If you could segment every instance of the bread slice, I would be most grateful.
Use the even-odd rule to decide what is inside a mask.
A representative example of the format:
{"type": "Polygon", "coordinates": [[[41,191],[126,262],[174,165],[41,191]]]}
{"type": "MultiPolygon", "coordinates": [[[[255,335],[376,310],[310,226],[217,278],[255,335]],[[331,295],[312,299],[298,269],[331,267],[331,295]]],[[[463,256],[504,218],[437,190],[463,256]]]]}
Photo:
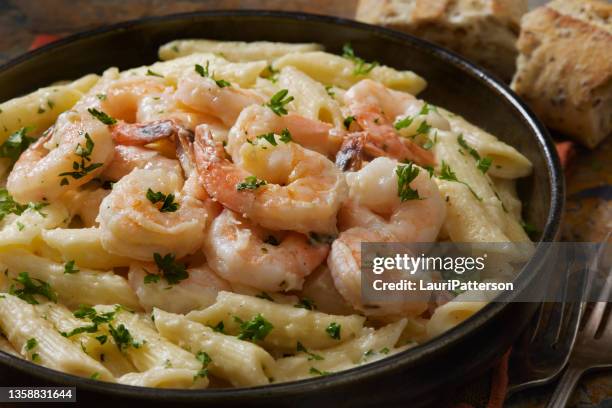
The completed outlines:
{"type": "Polygon", "coordinates": [[[593,148],[612,132],[612,4],[591,0],[556,0],[544,6],[534,10],[523,17],[518,47],[520,52],[516,73],[511,86],[531,107],[548,126],[574,138],[588,147],[593,148]]]}
{"type": "Polygon", "coordinates": [[[384,26],[409,33],[453,50],[492,71],[509,83],[514,71],[517,52],[515,43],[518,38],[520,18],[527,10],[527,0],[360,0],[357,8],[356,19],[365,22],[384,26]]]}

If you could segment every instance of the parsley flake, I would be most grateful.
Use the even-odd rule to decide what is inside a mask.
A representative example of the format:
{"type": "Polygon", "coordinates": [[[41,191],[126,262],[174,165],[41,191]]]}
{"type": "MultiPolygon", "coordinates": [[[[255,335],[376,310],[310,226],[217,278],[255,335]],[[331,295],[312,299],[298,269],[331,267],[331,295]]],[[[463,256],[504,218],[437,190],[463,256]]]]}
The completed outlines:
{"type": "Polygon", "coordinates": [[[280,116],[288,114],[288,110],[284,107],[289,103],[294,100],[294,97],[287,94],[290,92],[286,89],[282,89],[272,96],[269,102],[264,105],[268,107],[277,115],[280,116]]]}
{"type": "Polygon", "coordinates": [[[410,183],[415,180],[421,170],[417,167],[411,162],[406,165],[398,165],[396,169],[396,173],[398,180],[398,195],[400,198],[401,202],[412,200],[417,200],[421,199],[419,195],[418,191],[410,187],[410,183]]]}
{"type": "Polygon", "coordinates": [[[297,343],[297,347],[296,348],[297,352],[303,352],[307,354],[308,356],[308,361],[310,361],[314,360],[319,361],[324,360],[324,357],[320,356],[320,355],[309,352],[303,345],[302,343],[298,341],[297,343]]]}
{"type": "Polygon", "coordinates": [[[236,321],[240,323],[240,333],[237,337],[241,340],[263,340],[267,336],[274,326],[268,321],[260,314],[259,314],[248,321],[243,321],[239,319],[236,321]]]}
{"type": "Polygon", "coordinates": [[[22,128],[11,134],[1,146],[0,144],[0,157],[9,158],[14,163],[20,156],[36,139],[28,136],[27,137],[27,133],[32,131],[34,127],[22,127],[22,128]]]}
{"type": "Polygon", "coordinates": [[[255,190],[258,188],[267,184],[265,180],[260,180],[255,176],[249,176],[245,178],[243,182],[237,184],[236,189],[237,187],[237,191],[250,190],[255,190]]]}
{"type": "Polygon", "coordinates": [[[170,194],[166,195],[161,192],[154,192],[150,187],[146,193],[146,197],[152,204],[156,204],[160,202],[163,204],[157,209],[161,212],[173,212],[177,211],[179,207],[178,203],[174,202],[175,197],[174,194],[170,194]]]}
{"type": "Polygon", "coordinates": [[[366,75],[372,71],[379,64],[376,60],[371,63],[367,63],[361,58],[356,56],[352,47],[350,43],[346,43],[343,47],[343,51],[342,56],[347,59],[353,62],[355,66],[352,74],[356,76],[361,75],[366,75]]]}
{"type": "Polygon", "coordinates": [[[351,115],[351,116],[346,117],[343,121],[343,124],[346,129],[349,130],[350,126],[356,119],[356,117],[351,115]]]}
{"type": "Polygon", "coordinates": [[[443,180],[456,182],[466,186],[477,200],[482,201],[482,200],[471,187],[470,185],[465,182],[459,180],[448,164],[444,161],[442,161],[440,175],[437,177],[443,180]]]}
{"type": "Polygon", "coordinates": [[[28,272],[20,272],[17,278],[13,279],[16,283],[21,284],[23,287],[19,289],[12,283],[9,289],[9,293],[16,296],[30,304],[37,304],[39,303],[34,296],[39,295],[44,297],[53,302],[57,302],[57,294],[52,289],[50,285],[46,282],[36,278],[31,279],[28,272]]]}
{"type": "Polygon", "coordinates": [[[325,329],[327,333],[332,339],[339,340],[341,339],[341,325],[336,323],[337,322],[333,322],[331,323],[330,323],[326,329],[325,329]]]}
{"type": "Polygon", "coordinates": [[[158,268],[162,273],[164,278],[170,285],[177,284],[181,281],[187,279],[189,276],[185,265],[177,262],[175,262],[175,255],[171,254],[167,254],[163,257],[158,253],[154,253],[154,260],[158,268]]]}
{"type": "Polygon", "coordinates": [[[117,123],[117,120],[109,116],[109,115],[102,111],[100,111],[94,108],[89,108],[88,111],[89,113],[101,122],[106,125],[113,125],[117,123]]]}
{"type": "Polygon", "coordinates": [[[75,267],[75,261],[73,260],[69,260],[64,266],[64,274],[72,274],[80,272],[80,270],[75,267]]]}

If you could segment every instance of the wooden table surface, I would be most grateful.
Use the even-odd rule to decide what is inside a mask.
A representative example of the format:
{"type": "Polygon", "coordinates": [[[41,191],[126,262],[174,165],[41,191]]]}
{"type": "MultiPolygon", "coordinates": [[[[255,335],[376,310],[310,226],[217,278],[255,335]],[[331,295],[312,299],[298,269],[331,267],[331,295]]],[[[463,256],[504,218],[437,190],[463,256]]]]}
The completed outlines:
{"type": "MultiPolygon", "coordinates": [[[[176,0],[172,1],[160,0],[0,0],[0,64],[26,51],[37,35],[44,34],[64,35],[93,28],[102,25],[141,17],[200,10],[228,9],[269,9],[327,14],[353,18],[357,0],[176,0]]],[[[612,142],[609,138],[606,143],[594,152],[579,148],[567,171],[568,201],[564,224],[563,239],[573,241],[601,241],[606,231],[612,230],[612,203],[610,199],[612,183],[612,142]],[[594,190],[600,191],[602,186],[607,193],[600,195],[588,193],[594,190]]],[[[573,408],[612,408],[612,375],[603,373],[586,376],[576,391],[569,406],[573,408]]],[[[552,391],[552,387],[543,387],[514,396],[506,405],[513,408],[543,407],[552,391]]],[[[532,6],[547,0],[529,0],[532,6]]]]}

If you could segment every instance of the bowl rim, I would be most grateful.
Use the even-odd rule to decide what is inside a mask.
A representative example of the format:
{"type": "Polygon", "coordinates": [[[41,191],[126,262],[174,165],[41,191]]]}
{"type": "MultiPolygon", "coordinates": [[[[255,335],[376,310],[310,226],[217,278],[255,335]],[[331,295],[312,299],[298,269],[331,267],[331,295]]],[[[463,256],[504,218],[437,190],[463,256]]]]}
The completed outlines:
{"type": "MultiPolygon", "coordinates": [[[[466,75],[474,77],[493,92],[519,114],[526,126],[531,129],[530,135],[537,144],[545,162],[551,195],[550,209],[541,236],[536,246],[536,255],[526,264],[518,278],[537,261],[542,261],[542,242],[552,242],[558,237],[564,204],[565,190],[564,178],[559,158],[552,140],[546,128],[535,115],[506,84],[484,69],[468,61],[458,54],[429,42],[405,33],[340,17],[300,12],[251,9],[231,10],[232,9],[178,13],[134,19],[76,33],[18,56],[0,65],[0,74],[20,64],[52,51],[74,43],[116,31],[168,21],[183,21],[187,23],[193,18],[266,18],[290,20],[297,22],[310,21],[331,26],[337,25],[355,29],[385,38],[391,38],[417,48],[458,68],[466,75]]],[[[424,359],[457,342],[468,333],[475,331],[503,310],[511,298],[507,296],[499,301],[489,303],[472,317],[445,333],[418,346],[377,361],[321,377],[255,387],[239,388],[190,390],[176,389],[162,389],[103,382],[73,375],[47,368],[0,351],[0,363],[44,379],[70,385],[79,385],[88,390],[128,397],[172,399],[176,401],[231,401],[244,400],[255,396],[280,397],[337,387],[399,369],[417,361],[424,359]]],[[[529,282],[524,278],[523,287],[529,282]]]]}

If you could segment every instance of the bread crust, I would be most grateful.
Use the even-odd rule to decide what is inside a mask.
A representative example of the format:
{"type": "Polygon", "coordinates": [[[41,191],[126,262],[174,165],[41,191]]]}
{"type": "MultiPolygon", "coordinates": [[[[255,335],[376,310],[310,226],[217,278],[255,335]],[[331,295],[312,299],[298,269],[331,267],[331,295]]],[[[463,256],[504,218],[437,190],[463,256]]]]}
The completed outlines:
{"type": "Polygon", "coordinates": [[[409,33],[453,50],[492,71],[506,81],[510,81],[514,72],[517,53],[515,42],[518,36],[520,18],[527,10],[527,0],[360,0],[357,10],[356,18],[365,22],[384,26],[409,33]]]}
{"type": "Polygon", "coordinates": [[[574,138],[592,149],[612,132],[612,25],[609,21],[612,13],[612,5],[590,0],[558,0],[531,12],[523,17],[518,45],[520,53],[514,78],[511,86],[530,106],[548,126],[574,138]]]}

